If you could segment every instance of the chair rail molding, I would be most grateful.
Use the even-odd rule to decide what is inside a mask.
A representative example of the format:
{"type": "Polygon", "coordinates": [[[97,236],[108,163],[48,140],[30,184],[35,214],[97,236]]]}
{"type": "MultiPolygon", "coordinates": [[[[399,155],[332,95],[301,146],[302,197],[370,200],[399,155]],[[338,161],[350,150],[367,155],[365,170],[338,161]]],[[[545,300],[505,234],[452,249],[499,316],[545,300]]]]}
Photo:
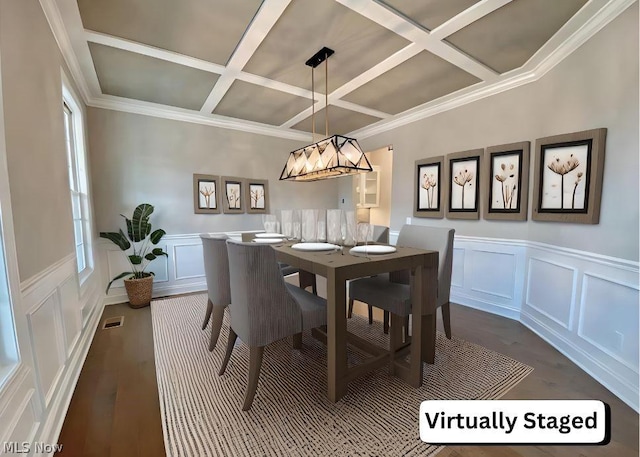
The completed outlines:
{"type": "MultiPolygon", "coordinates": [[[[455,235],[451,300],[456,303],[519,321],[566,356],[634,409],[639,412],[639,306],[639,262],[532,241],[455,235]]],[[[390,240],[394,245],[400,232],[390,231],[390,240]]]]}

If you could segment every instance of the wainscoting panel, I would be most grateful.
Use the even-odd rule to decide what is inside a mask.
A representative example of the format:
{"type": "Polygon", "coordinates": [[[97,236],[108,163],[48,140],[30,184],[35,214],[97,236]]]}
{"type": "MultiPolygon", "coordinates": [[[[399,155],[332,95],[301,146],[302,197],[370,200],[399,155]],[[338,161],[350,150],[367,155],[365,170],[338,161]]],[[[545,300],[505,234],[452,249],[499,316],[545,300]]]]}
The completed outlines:
{"type": "Polygon", "coordinates": [[[519,319],[522,291],[522,277],[524,273],[524,256],[526,249],[525,243],[511,240],[502,242],[498,240],[474,237],[456,236],[454,242],[454,254],[452,278],[451,301],[514,319],[519,319]]]}
{"type": "Polygon", "coordinates": [[[173,248],[173,258],[175,273],[175,280],[181,280],[198,278],[202,278],[205,276],[204,269],[204,265],[201,259],[203,259],[203,250],[202,243],[198,242],[197,244],[176,244],[173,248]]]}
{"type": "Polygon", "coordinates": [[[515,293],[514,289],[515,287],[516,255],[513,253],[508,253],[471,249],[470,268],[472,272],[470,290],[494,296],[500,299],[513,300],[515,293]]]}
{"type": "Polygon", "coordinates": [[[637,411],[640,407],[639,400],[638,345],[639,321],[638,302],[639,298],[638,263],[576,250],[529,242],[527,250],[526,299],[522,305],[521,322],[547,341],[637,411]]]}
{"type": "Polygon", "coordinates": [[[526,305],[547,317],[566,329],[571,329],[572,325],[571,318],[575,303],[575,292],[577,277],[577,272],[575,268],[555,263],[547,260],[529,257],[526,296],[526,305]]]}
{"type": "Polygon", "coordinates": [[[640,317],[638,307],[639,295],[637,286],[622,283],[618,281],[586,273],[583,277],[583,292],[580,307],[580,320],[578,328],[578,335],[606,354],[618,360],[632,370],[638,371],[639,347],[638,329],[637,324],[640,317]],[[609,303],[606,308],[600,305],[604,303],[609,303]]]}
{"type": "Polygon", "coordinates": [[[79,302],[78,289],[76,282],[76,278],[72,276],[67,279],[59,288],[59,302],[61,306],[62,322],[64,331],[65,343],[65,357],[69,356],[73,350],[79,338],[82,324],[81,319],[81,307],[79,302]]]}
{"type": "Polygon", "coordinates": [[[44,405],[48,407],[54,390],[62,372],[65,357],[61,357],[61,353],[65,353],[63,332],[61,326],[61,319],[59,315],[59,302],[57,294],[53,291],[44,301],[28,312],[27,316],[31,338],[31,345],[35,361],[41,395],[44,400],[44,405]]]}
{"type": "Polygon", "coordinates": [[[103,307],[98,285],[102,283],[98,265],[80,288],[76,272],[75,254],[70,254],[33,277],[22,282],[19,286],[19,296],[15,298],[13,305],[17,323],[21,320],[25,325],[17,327],[17,336],[21,351],[21,361],[0,391],[0,443],[7,441],[22,443],[56,443],[83,364],[102,313],[103,307]]]}

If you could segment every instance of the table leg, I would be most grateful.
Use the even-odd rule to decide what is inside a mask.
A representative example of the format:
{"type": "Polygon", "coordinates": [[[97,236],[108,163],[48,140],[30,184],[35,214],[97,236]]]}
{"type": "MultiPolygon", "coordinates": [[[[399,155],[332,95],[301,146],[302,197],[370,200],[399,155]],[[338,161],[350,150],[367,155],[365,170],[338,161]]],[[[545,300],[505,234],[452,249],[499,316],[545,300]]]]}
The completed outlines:
{"type": "Polygon", "coordinates": [[[327,394],[330,401],[337,402],[343,397],[347,390],[347,383],[346,379],[347,369],[347,358],[346,354],[347,344],[347,323],[345,310],[346,298],[346,289],[345,280],[337,276],[335,271],[329,271],[327,277],[327,394]]]}
{"type": "Polygon", "coordinates": [[[422,352],[423,361],[430,364],[434,364],[435,358],[436,332],[437,293],[438,281],[437,283],[438,270],[437,263],[432,263],[422,268],[422,283],[423,287],[422,312],[423,329],[422,352]]]}
{"type": "Polygon", "coordinates": [[[423,345],[421,340],[424,338],[423,331],[423,320],[415,316],[421,316],[423,300],[423,270],[420,265],[412,271],[411,292],[412,311],[414,318],[411,319],[412,324],[411,343],[410,369],[409,384],[415,387],[420,387],[422,384],[423,373],[422,354],[423,345]]]}

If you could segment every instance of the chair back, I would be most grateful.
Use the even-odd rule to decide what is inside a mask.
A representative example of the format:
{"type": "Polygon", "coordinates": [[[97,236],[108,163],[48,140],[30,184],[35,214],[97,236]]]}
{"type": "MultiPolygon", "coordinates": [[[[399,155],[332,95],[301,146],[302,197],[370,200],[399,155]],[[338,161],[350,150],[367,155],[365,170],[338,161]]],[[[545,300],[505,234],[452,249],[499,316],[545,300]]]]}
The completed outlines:
{"type": "Polygon", "coordinates": [[[377,225],[373,225],[373,230],[372,241],[375,242],[387,244],[389,243],[389,228],[385,226],[377,225]]]}
{"type": "Polygon", "coordinates": [[[423,226],[419,225],[404,225],[400,231],[397,243],[398,246],[409,247],[420,249],[439,251],[437,306],[447,303],[450,299],[450,295],[453,255],[453,246],[455,230],[450,228],[423,226]]]}
{"type": "Polygon", "coordinates": [[[204,266],[208,293],[209,298],[214,306],[226,306],[231,303],[231,299],[229,273],[227,247],[226,243],[227,235],[212,235],[202,234],[200,236],[202,241],[203,249],[204,266]]]}
{"type": "Polygon", "coordinates": [[[298,305],[288,292],[276,258],[275,252],[271,246],[256,243],[227,240],[232,306],[230,306],[231,326],[241,340],[250,346],[262,346],[302,331],[302,316],[298,305]]]}

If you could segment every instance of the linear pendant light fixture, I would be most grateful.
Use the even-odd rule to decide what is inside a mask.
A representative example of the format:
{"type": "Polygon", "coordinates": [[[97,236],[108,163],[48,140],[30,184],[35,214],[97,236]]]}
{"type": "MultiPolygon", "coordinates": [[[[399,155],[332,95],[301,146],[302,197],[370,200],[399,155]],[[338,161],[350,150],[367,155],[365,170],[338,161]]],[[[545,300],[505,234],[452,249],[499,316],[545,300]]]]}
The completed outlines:
{"type": "Polygon", "coordinates": [[[312,71],[312,141],[315,141],[315,102],[314,69],[323,62],[325,62],[325,134],[327,138],[291,152],[280,176],[280,180],[313,181],[372,171],[371,165],[359,145],[356,139],[338,135],[329,136],[328,107],[328,58],[335,52],[325,46],[304,64],[311,67],[312,71]]]}

